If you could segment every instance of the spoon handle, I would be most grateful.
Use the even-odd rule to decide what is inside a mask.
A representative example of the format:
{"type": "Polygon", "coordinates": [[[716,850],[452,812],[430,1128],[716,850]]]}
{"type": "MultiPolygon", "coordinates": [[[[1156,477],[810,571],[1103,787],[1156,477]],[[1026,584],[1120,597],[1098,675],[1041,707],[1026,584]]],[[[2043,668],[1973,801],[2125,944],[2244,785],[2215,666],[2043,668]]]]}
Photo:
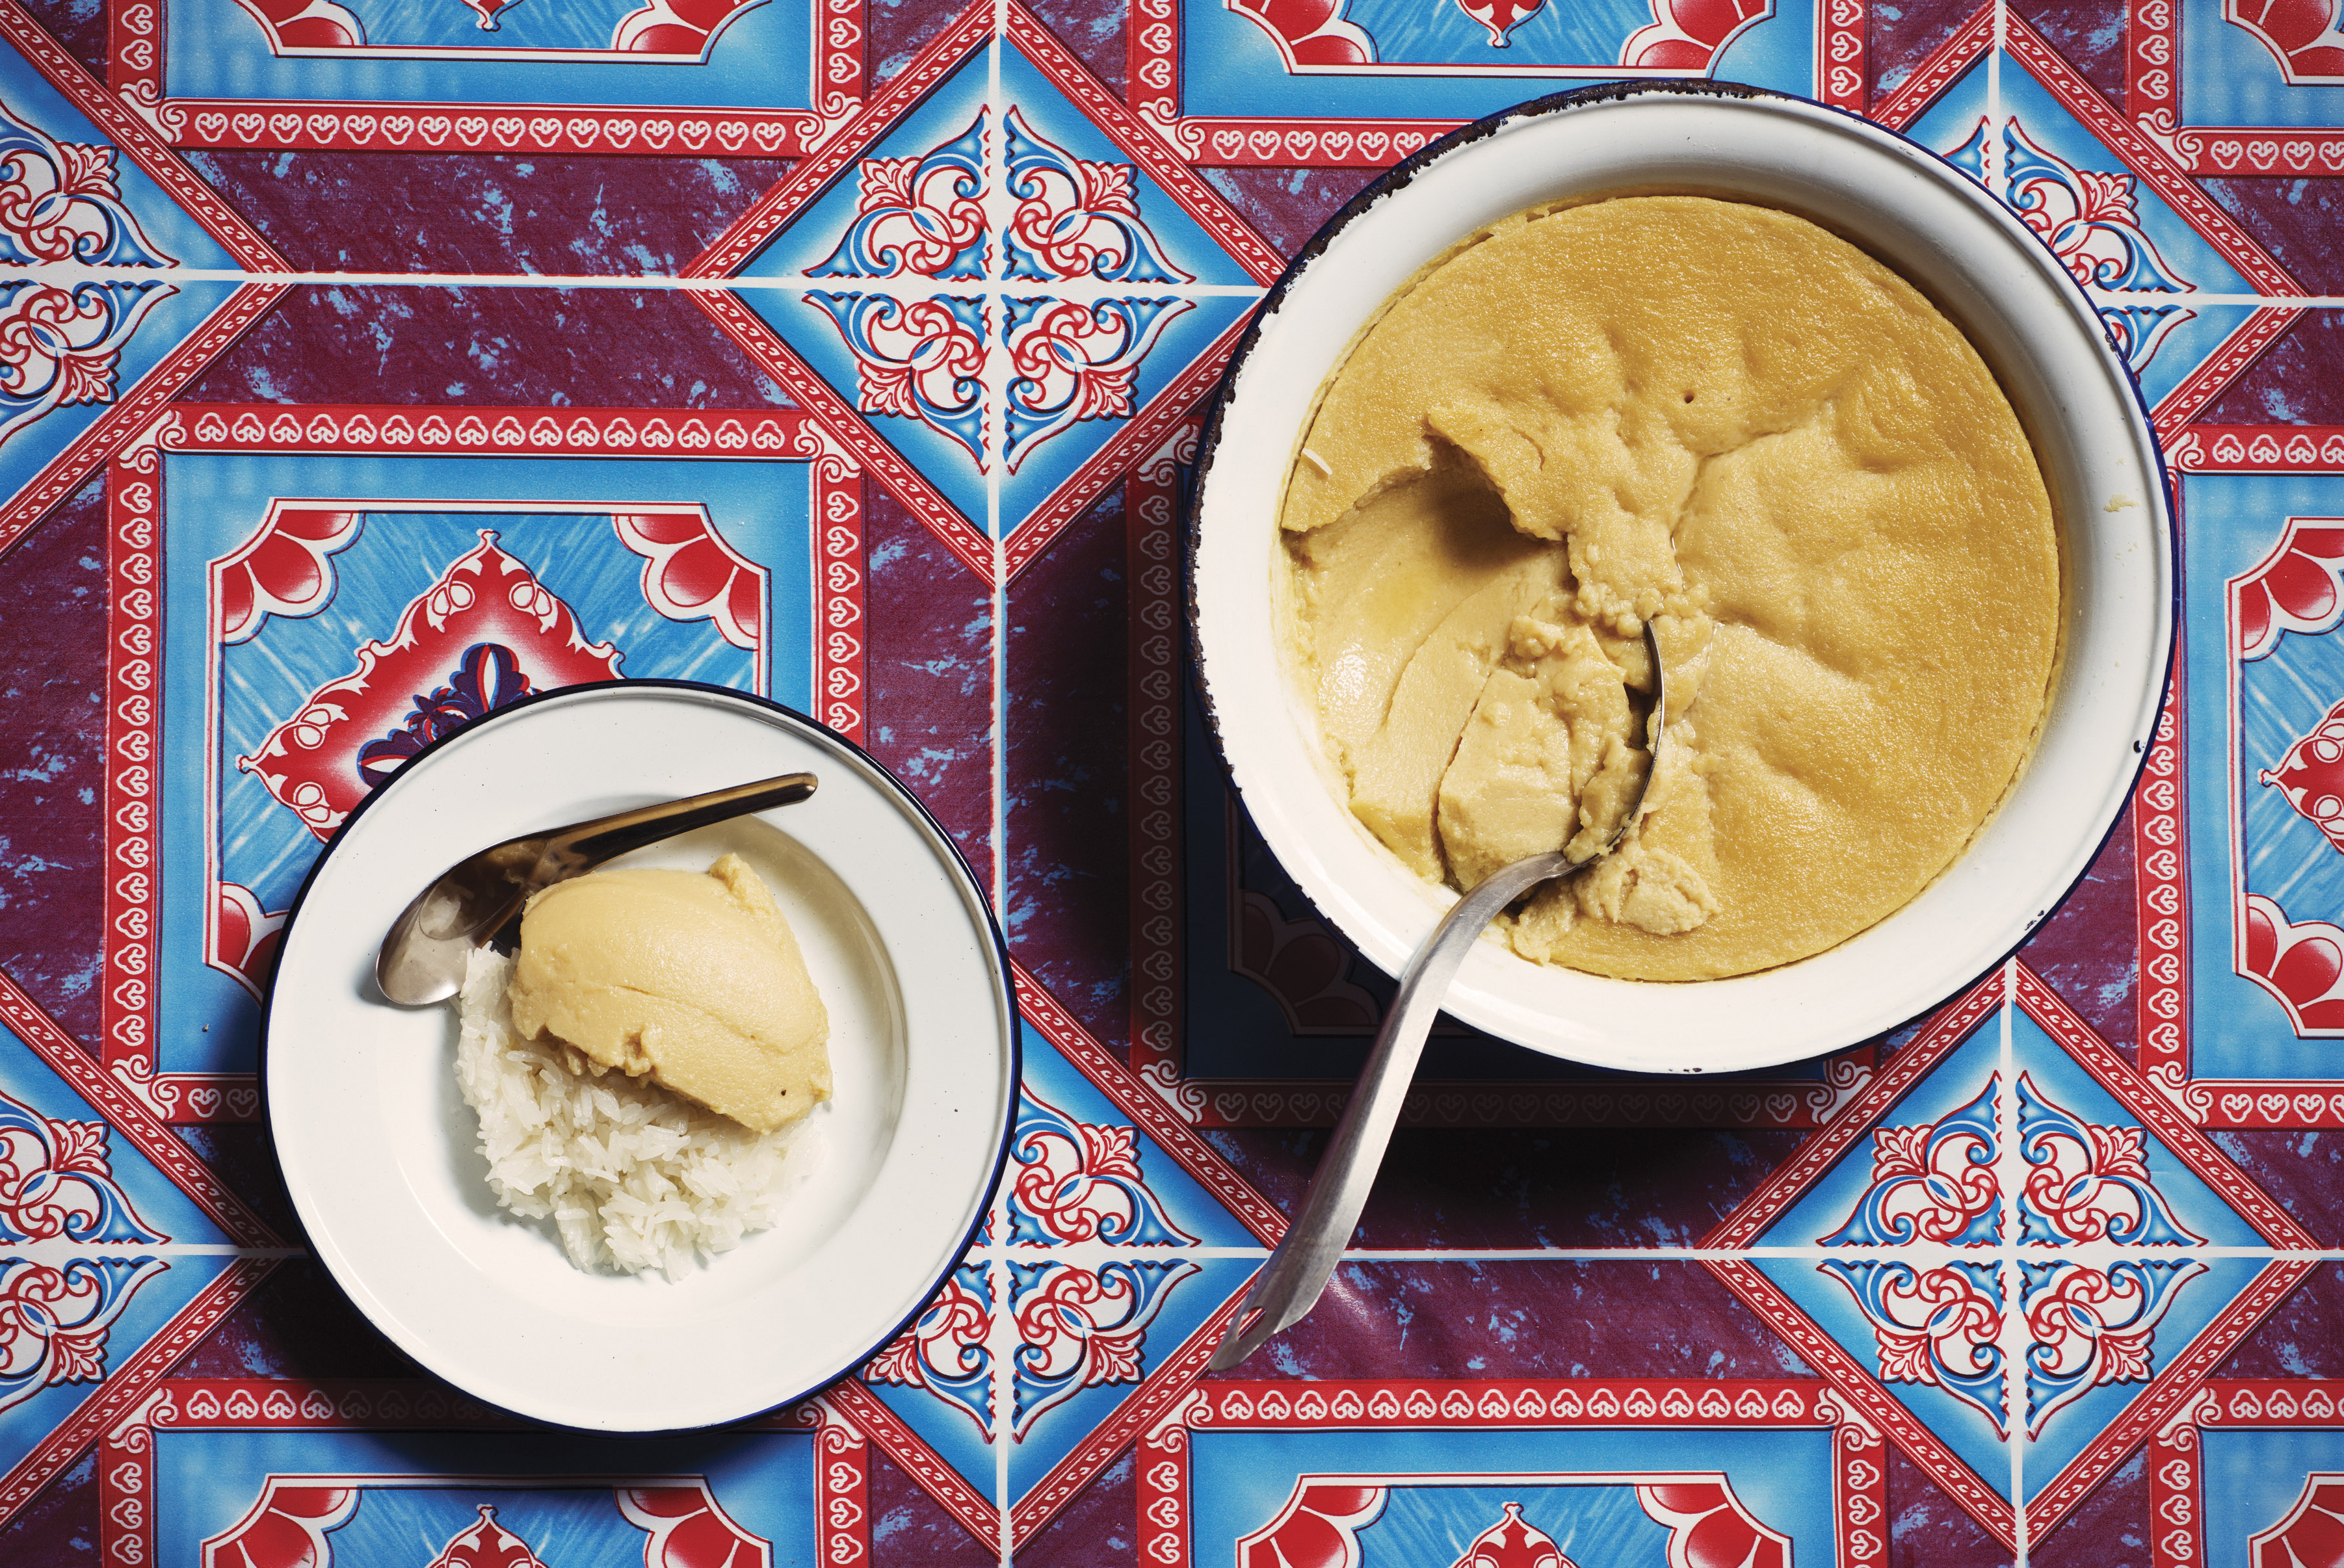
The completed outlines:
{"type": "Polygon", "coordinates": [[[574,825],[552,836],[549,848],[551,853],[577,858],[591,866],[655,842],[732,818],[803,801],[815,791],[818,780],[812,772],[797,772],[623,812],[574,825]]]}
{"type": "Polygon", "coordinates": [[[1648,618],[1642,631],[1651,668],[1652,701],[1645,724],[1650,759],[1635,797],[1601,846],[1574,860],[1567,849],[1519,860],[1500,869],[1454,904],[1401,970],[1395,1000],[1386,1013],[1359,1080],[1347,1103],[1298,1214],[1259,1274],[1208,1364],[1208,1370],[1229,1371],[1276,1333],[1312,1311],[1353,1234],[1410,1085],[1429,1030],[1470,946],[1499,911],[1543,880],[1572,872],[1612,851],[1641,815],[1658,766],[1669,701],[1657,630],[1648,618]]]}
{"type": "Polygon", "coordinates": [[[1359,1082],[1351,1093],[1298,1212],[1249,1292],[1231,1329],[1208,1364],[1216,1371],[1235,1367],[1269,1337],[1307,1315],[1314,1308],[1355,1230],[1399,1116],[1430,1026],[1470,948],[1495,915],[1522,892],[1571,865],[1559,851],[1514,862],[1497,872],[1455,903],[1402,970],[1394,1001],[1387,1011],[1359,1082]]]}

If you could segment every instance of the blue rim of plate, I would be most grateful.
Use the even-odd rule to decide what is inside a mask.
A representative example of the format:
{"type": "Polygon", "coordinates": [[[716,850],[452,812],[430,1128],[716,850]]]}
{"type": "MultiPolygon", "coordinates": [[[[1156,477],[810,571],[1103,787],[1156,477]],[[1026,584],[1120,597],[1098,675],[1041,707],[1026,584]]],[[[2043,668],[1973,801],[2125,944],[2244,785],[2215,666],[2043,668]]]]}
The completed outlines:
{"type": "MultiPolygon", "coordinates": [[[[551,700],[602,691],[670,691],[745,702],[804,728],[863,762],[918,818],[950,857],[948,866],[965,883],[983,918],[1005,1015],[1010,1092],[1005,1099],[1003,1122],[975,1216],[911,1312],[884,1330],[837,1372],[760,1409],[704,1425],[633,1430],[573,1426],[510,1412],[537,1427],[605,1437],[679,1434],[728,1429],[802,1402],[839,1382],[915,1322],[985,1229],[1014,1141],[1023,1070],[1021,1020],[1006,945],[989,899],[950,833],[913,791],[858,743],[793,708],[764,697],[713,684],[673,678],[648,678],[580,683],[525,696],[427,744],[354,807],[306,872],[280,929],[288,934],[301,916],[310,888],[346,835],[373,804],[397,787],[410,769],[436,752],[506,718],[551,700]]],[[[263,1120],[273,1161],[278,1143],[267,1064],[278,978],[273,968],[262,1000],[257,1065],[263,1120]]],[[[328,1266],[324,1271],[337,1290],[380,1333],[379,1327],[328,1266]]],[[[482,1398],[419,1362],[418,1369],[473,1398],[482,1398]]],[[[296,1200],[292,1219],[305,1243],[308,1237],[296,1200]]],[[[279,954],[290,944],[280,936],[279,954]]]]}
{"type": "MultiPolygon", "coordinates": [[[[1445,134],[1378,176],[1335,211],[1298,249],[1258,304],[1208,399],[1185,498],[1179,540],[1186,601],[1184,660],[1222,780],[1242,807],[1244,795],[1232,769],[1217,711],[1197,655],[1199,598],[1195,577],[1205,486],[1237,381],[1258,344],[1264,320],[1275,316],[1288,293],[1343,228],[1382,198],[1413,182],[1432,162],[1460,146],[1486,138],[1516,120],[1653,95],[1792,104],[1833,115],[1899,143],[1965,181],[1970,178],[1944,156],[1891,127],[1820,100],[1749,84],[1707,79],[1608,81],[1545,95],[1500,109],[1445,134]]],[[[2159,689],[2169,691],[2179,639],[2183,587],[2178,564],[2179,505],[2160,434],[2134,368],[2122,355],[2114,355],[2141,419],[2166,508],[2168,558],[2174,561],[2159,689]]],[[[2120,809],[2073,879],[2002,954],[1950,994],[1957,995],[2016,954],[2077,894],[2127,818],[2120,809]]],[[[2053,268],[2074,306],[2096,324],[2099,313],[2062,263],[2053,268]]],[[[2137,792],[2156,727],[2153,721],[2147,739],[2137,739],[2126,799],[2137,792]]],[[[1296,881],[1296,890],[1339,942],[1363,957],[1307,890],[1296,881]]],[[[2056,262],[2046,242],[2021,222],[2016,227],[2056,262]]],[[[1925,1017],[1942,1001],[1914,1016],[1925,1017]]]]}

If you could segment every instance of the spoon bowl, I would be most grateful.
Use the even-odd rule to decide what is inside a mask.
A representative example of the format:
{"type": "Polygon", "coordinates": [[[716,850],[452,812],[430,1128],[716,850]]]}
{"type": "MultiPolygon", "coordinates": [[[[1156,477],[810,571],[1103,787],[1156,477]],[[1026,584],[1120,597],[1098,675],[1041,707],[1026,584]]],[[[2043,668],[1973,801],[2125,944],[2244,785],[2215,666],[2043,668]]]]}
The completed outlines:
{"type": "Polygon", "coordinates": [[[459,990],[470,951],[500,936],[534,893],[636,849],[729,819],[803,801],[813,794],[819,781],[812,772],[797,772],[622,812],[497,843],[451,866],[417,895],[392,924],[378,953],[374,974],[383,998],[399,1006],[419,1007],[444,1001],[459,990]]]}

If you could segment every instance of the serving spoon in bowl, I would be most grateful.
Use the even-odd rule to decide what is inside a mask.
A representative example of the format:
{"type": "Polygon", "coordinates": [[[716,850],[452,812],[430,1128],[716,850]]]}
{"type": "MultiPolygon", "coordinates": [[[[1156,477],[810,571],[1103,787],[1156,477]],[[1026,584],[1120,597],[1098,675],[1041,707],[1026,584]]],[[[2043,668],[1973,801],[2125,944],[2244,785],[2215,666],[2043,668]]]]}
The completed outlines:
{"type": "Polygon", "coordinates": [[[1660,743],[1666,717],[1666,694],[1660,648],[1650,619],[1642,628],[1652,673],[1652,699],[1647,723],[1651,760],[1634,799],[1602,845],[1574,857],[1569,848],[1514,861],[1491,874],[1457,901],[1408,961],[1363,1069],[1316,1171],[1300,1211],[1261,1271],[1207,1365],[1212,1372],[1233,1369],[1274,1335],[1312,1312],[1355,1230],[1398,1120],[1431,1024],[1469,950],[1495,915],[1547,880],[1581,871],[1612,850],[1637,819],[1658,769],[1660,743]]]}
{"type": "Polygon", "coordinates": [[[377,955],[376,978],[384,998],[400,1006],[422,1006],[447,1000],[460,988],[470,953],[495,937],[534,893],[634,849],[735,817],[803,801],[815,792],[818,779],[812,772],[798,772],[632,809],[503,841],[468,857],[442,873],[412,900],[389,930],[377,955]]]}

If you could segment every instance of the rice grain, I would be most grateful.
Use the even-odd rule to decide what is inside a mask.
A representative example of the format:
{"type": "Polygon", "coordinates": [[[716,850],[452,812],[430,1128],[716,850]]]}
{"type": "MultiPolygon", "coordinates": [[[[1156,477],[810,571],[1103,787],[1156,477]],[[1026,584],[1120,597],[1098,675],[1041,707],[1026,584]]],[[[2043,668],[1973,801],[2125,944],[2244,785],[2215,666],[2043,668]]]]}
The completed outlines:
{"type": "Polygon", "coordinates": [[[472,953],[459,1001],[458,1083],[480,1119],[480,1152],[488,1160],[488,1181],[502,1207],[525,1219],[552,1218],[571,1262],[584,1271],[610,1268],[631,1274],[657,1267],[672,1282],[690,1271],[696,1256],[712,1257],[776,1221],[785,1186],[796,1185],[785,1154],[805,1121],[763,1135],[649,1082],[612,1073],[597,1078],[571,1070],[562,1047],[514,1038],[506,996],[512,960],[482,947],[472,953]]]}

